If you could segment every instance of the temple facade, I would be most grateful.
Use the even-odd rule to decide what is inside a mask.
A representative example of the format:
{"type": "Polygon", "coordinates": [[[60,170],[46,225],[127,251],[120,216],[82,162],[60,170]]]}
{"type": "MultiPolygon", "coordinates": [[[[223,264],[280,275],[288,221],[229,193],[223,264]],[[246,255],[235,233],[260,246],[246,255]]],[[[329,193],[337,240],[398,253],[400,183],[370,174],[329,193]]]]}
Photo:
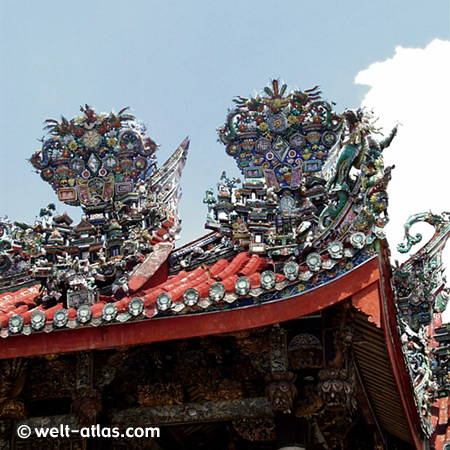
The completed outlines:
{"type": "Polygon", "coordinates": [[[422,236],[410,232],[415,222],[426,222],[436,230],[430,241],[401,265],[392,266],[384,228],[389,220],[387,191],[393,168],[384,166],[383,153],[395,138],[397,127],[383,138],[369,111],[348,109],[339,114],[322,97],[318,87],[303,91],[274,80],[255,98],[236,97],[218,134],[227,154],[236,161],[241,179],[221,175],[216,189],[205,187],[205,236],[181,247],[174,246],[182,226],[178,213],[179,185],[190,142],[186,138],[166,163],[158,167],[156,156],[158,145],[147,136],[147,129],[126,110],[102,115],[86,104],[79,118],[46,121],[47,136],[30,161],[43,180],[50,184],[61,201],[83,209],[83,218],[76,225],[67,214],[58,214],[53,203],[42,209],[35,224],[0,220],[0,450],[36,449],[268,450],[373,449],[449,449],[450,327],[441,322],[450,292],[443,276],[442,251],[450,234],[450,214],[414,214],[405,225],[405,239],[398,249],[407,254],[422,236]],[[130,426],[151,432],[145,435],[127,435],[130,426]],[[55,431],[52,438],[39,436],[42,428],[55,431]]]}

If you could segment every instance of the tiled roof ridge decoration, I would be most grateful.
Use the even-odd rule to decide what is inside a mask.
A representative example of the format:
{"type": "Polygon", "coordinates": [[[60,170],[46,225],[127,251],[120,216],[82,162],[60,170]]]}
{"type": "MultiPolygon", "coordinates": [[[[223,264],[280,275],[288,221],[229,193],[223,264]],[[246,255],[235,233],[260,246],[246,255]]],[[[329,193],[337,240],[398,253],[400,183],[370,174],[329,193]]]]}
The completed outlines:
{"type": "Polygon", "coordinates": [[[326,255],[313,254],[300,264],[292,260],[285,263],[280,274],[273,270],[273,261],[247,252],[238,253],[230,262],[223,259],[210,266],[204,265],[190,272],[181,271],[155,287],[139,291],[136,296],[128,295],[120,300],[101,295],[95,304],[68,308],[60,302],[48,309],[36,303],[40,288],[36,285],[30,288],[24,288],[14,293],[0,294],[0,314],[1,336],[5,337],[19,333],[26,334],[42,331],[48,332],[66,328],[75,328],[88,325],[98,326],[106,323],[148,319],[157,316],[200,313],[204,311],[221,311],[225,309],[239,307],[242,301],[250,299],[257,304],[266,300],[282,299],[287,295],[304,292],[344,274],[376,255],[372,248],[362,249],[356,242],[337,255],[330,248],[326,255]]]}
{"type": "MultiPolygon", "coordinates": [[[[396,135],[396,128],[380,143],[372,136],[377,133],[371,114],[364,110],[346,110],[341,114],[334,112],[330,104],[320,98],[320,89],[288,91],[286,85],[274,79],[261,95],[253,99],[237,98],[235,109],[229,112],[226,125],[219,130],[219,139],[227,145],[227,152],[235,158],[244,177],[240,188],[240,180],[222,174],[217,200],[210,189],[204,201],[208,206],[208,225],[215,233],[191,246],[170,253],[179,230],[178,207],[178,186],[189,143],[187,138],[162,168],[156,171],[154,156],[156,144],[144,135],[146,130],[124,109],[117,114],[98,114],[89,105],[82,108],[84,116],[70,120],[47,121],[50,136],[31,160],[46,181],[50,182],[56,191],[71,189],[72,194],[62,200],[82,205],[85,215],[81,223],[73,225],[67,215],[57,215],[53,204],[41,210],[41,220],[33,226],[2,220],[2,248],[0,256],[1,284],[5,292],[12,283],[42,281],[36,304],[46,312],[46,319],[51,324],[54,312],[64,306],[70,313],[59,313],[61,328],[70,324],[75,311],[86,314],[79,323],[96,323],[105,307],[105,321],[125,320],[143,313],[144,317],[185,311],[185,305],[214,309],[224,302],[235,307],[264,291],[261,285],[270,286],[276,293],[271,298],[280,298],[280,276],[287,291],[308,289],[348,270],[370,257],[375,240],[384,238],[383,228],[388,221],[386,188],[391,176],[391,168],[384,168],[382,153],[396,135]],[[163,272],[167,260],[169,273],[178,276],[184,270],[193,278],[198,270],[201,278],[191,285],[167,288],[163,278],[156,285],[152,277],[163,272]],[[255,264],[234,273],[234,264],[247,253],[272,262],[272,273],[258,266],[258,258],[251,259],[255,264]],[[204,267],[214,271],[216,264],[224,271],[216,282],[204,272],[204,267]],[[133,314],[126,310],[134,297],[133,314]]],[[[3,334],[8,334],[5,321],[10,318],[7,311],[2,321],[3,334]]],[[[35,317],[41,323],[44,317],[38,312],[35,317]]]]}
{"type": "Polygon", "coordinates": [[[226,152],[234,158],[244,178],[241,188],[236,187],[241,182],[237,178],[229,179],[224,172],[218,184],[217,199],[212,188],[207,190],[204,202],[208,205],[207,226],[253,252],[271,255],[292,254],[296,255],[322,247],[329,239],[343,241],[342,221],[351,231],[364,233],[358,238],[371,240],[385,237],[384,228],[388,221],[387,206],[388,200],[386,191],[393,167],[384,167],[382,152],[391,143],[397,132],[396,126],[385,139],[379,141],[373,136],[380,131],[375,128],[373,115],[364,109],[346,110],[341,114],[334,112],[330,104],[322,99],[318,87],[304,91],[297,88],[290,92],[280,80],[273,80],[260,95],[248,99],[240,97],[235,99],[236,107],[229,111],[225,125],[218,129],[219,139],[226,147],[226,152]],[[356,178],[350,174],[356,170],[356,178]]]}
{"type": "Polygon", "coordinates": [[[450,383],[448,375],[450,367],[449,355],[450,333],[448,327],[441,324],[441,314],[446,308],[450,294],[450,290],[446,285],[442,260],[442,252],[450,235],[450,213],[446,212],[439,215],[427,212],[412,215],[405,224],[405,242],[398,245],[398,250],[404,254],[423,239],[421,233],[411,234],[411,228],[415,223],[424,222],[433,226],[435,231],[430,240],[404,263],[395,267],[392,280],[395,292],[399,333],[406,366],[409,372],[415,397],[417,408],[421,413],[422,426],[427,435],[431,435],[434,429],[431,410],[436,399],[450,396],[450,383]]]}
{"type": "MultiPolygon", "coordinates": [[[[318,87],[305,91],[297,89],[289,92],[286,84],[275,79],[263,92],[253,98],[236,98],[236,107],[229,111],[226,122],[218,131],[220,140],[226,147],[226,152],[235,159],[244,179],[240,188],[237,179],[228,179],[224,173],[218,185],[217,199],[212,188],[207,191],[204,201],[208,206],[207,225],[232,243],[255,253],[267,254],[277,262],[292,257],[298,261],[305,259],[310,262],[310,270],[319,270],[319,256],[326,247],[338,256],[349,242],[369,248],[377,239],[385,239],[384,227],[389,221],[387,187],[394,167],[384,167],[383,150],[390,145],[397,132],[397,126],[382,140],[374,139],[377,133],[371,113],[362,109],[345,111],[341,114],[336,113],[328,102],[321,99],[318,87]]],[[[435,349],[433,325],[445,308],[449,294],[443,275],[441,254],[450,230],[448,212],[441,215],[426,213],[413,216],[405,225],[406,243],[400,246],[400,251],[407,251],[421,239],[408,233],[412,224],[423,220],[435,226],[436,232],[430,243],[394,272],[398,325],[403,344],[403,350],[424,432],[428,435],[432,433],[431,407],[437,396],[449,396],[450,385],[448,381],[450,332],[441,328],[437,338],[442,344],[435,349]]]]}
{"type": "Polygon", "coordinates": [[[62,117],[61,121],[46,120],[49,137],[43,141],[42,148],[29,159],[43,179],[51,184],[61,200],[69,204],[82,207],[84,214],[79,224],[74,224],[66,213],[58,215],[55,205],[51,203],[40,211],[40,219],[33,225],[0,219],[0,292],[17,285],[42,281],[38,302],[46,309],[61,303],[73,308],[96,303],[101,296],[120,298],[144,284],[167,258],[181,229],[178,213],[179,185],[189,146],[189,138],[185,139],[164,165],[157,169],[155,154],[157,144],[145,134],[147,129],[122,109],[119,113],[99,114],[87,104],[82,110],[84,116],[69,120],[62,117]],[[155,249],[162,248],[162,244],[166,244],[164,257],[155,249]]]}
{"type": "MultiPolygon", "coordinates": [[[[174,245],[181,227],[178,215],[179,185],[189,146],[188,137],[161,168],[156,169],[156,143],[146,136],[146,130],[125,108],[118,113],[100,114],[86,104],[81,118],[46,121],[49,135],[30,161],[44,180],[50,183],[61,201],[83,207],[84,217],[77,225],[65,214],[58,214],[53,203],[42,209],[34,225],[0,219],[0,333],[2,337],[29,334],[196,314],[208,321],[209,313],[248,308],[298,297],[318,287],[329,284],[376,258],[388,258],[379,244],[386,239],[384,228],[389,219],[387,190],[393,167],[384,167],[383,153],[397,134],[397,126],[380,141],[372,113],[364,109],[333,111],[333,104],[321,98],[320,88],[290,90],[281,80],[274,80],[255,98],[237,97],[224,125],[218,129],[219,139],[241,171],[241,179],[222,173],[216,191],[209,187],[203,201],[207,208],[207,227],[211,233],[176,250],[174,245]]],[[[398,332],[424,435],[433,434],[432,407],[434,400],[450,395],[450,326],[441,324],[441,312],[445,309],[450,293],[443,275],[442,251],[450,234],[450,213],[413,215],[405,226],[405,243],[398,249],[407,253],[422,237],[409,231],[416,222],[427,222],[436,228],[433,238],[404,264],[393,268],[391,281],[394,292],[398,332]]]]}

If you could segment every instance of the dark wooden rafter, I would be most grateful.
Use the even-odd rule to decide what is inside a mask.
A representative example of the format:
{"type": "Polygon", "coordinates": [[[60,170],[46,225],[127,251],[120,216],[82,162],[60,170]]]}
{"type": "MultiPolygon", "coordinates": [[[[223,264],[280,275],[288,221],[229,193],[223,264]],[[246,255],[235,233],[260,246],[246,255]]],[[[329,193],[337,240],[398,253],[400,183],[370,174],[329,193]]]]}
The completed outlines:
{"type": "Polygon", "coordinates": [[[368,426],[376,432],[385,446],[386,443],[383,431],[378,421],[369,397],[365,388],[357,365],[353,359],[353,364],[356,377],[355,376],[356,386],[356,393],[359,406],[365,420],[368,426]]]}

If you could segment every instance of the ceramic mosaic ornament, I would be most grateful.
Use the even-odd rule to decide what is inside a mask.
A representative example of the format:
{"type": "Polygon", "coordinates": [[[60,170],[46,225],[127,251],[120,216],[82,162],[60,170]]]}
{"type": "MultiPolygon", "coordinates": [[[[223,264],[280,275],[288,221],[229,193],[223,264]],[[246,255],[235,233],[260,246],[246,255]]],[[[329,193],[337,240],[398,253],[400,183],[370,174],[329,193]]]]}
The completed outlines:
{"type": "Polygon", "coordinates": [[[280,85],[279,80],[273,80],[271,86],[264,89],[264,94],[250,99],[239,97],[235,100],[237,107],[229,113],[226,125],[219,129],[219,138],[226,146],[227,153],[235,158],[240,171],[248,177],[263,176],[268,186],[274,188],[277,192],[283,189],[300,189],[303,175],[320,172],[334,146],[338,143],[343,126],[343,118],[333,111],[330,104],[321,99],[318,87],[303,92],[299,90],[287,93],[287,84],[280,85]]]}
{"type": "MultiPolygon", "coordinates": [[[[439,321],[450,296],[443,273],[442,250],[450,234],[450,214],[421,213],[408,219],[401,251],[408,252],[422,237],[409,231],[416,222],[427,222],[435,227],[433,238],[404,264],[391,268],[384,228],[389,219],[387,189],[393,167],[384,167],[383,152],[395,137],[396,128],[384,139],[379,140],[372,115],[363,109],[334,112],[331,104],[321,99],[319,89],[288,91],[287,85],[275,79],[256,98],[237,98],[218,136],[242,173],[241,179],[221,174],[217,188],[205,192],[208,234],[175,250],[174,245],[180,226],[177,207],[179,182],[188,148],[187,138],[161,168],[156,169],[155,142],[146,136],[146,130],[126,110],[102,115],[85,105],[82,118],[46,121],[49,134],[30,161],[45,181],[50,183],[61,201],[84,208],[83,218],[77,225],[65,214],[57,214],[54,203],[42,208],[34,225],[0,219],[0,336],[13,342],[1,347],[2,358],[27,357],[27,399],[32,389],[60,389],[61,384],[48,382],[55,370],[59,380],[70,380],[56,368],[72,357],[71,374],[85,380],[95,373],[109,382],[89,387],[85,400],[102,398],[100,390],[118,376],[114,386],[145,400],[145,415],[156,405],[165,425],[179,425],[186,421],[183,401],[188,400],[190,426],[196,410],[202,422],[222,421],[227,410],[226,427],[236,426],[236,417],[256,403],[265,421],[271,412],[294,414],[291,420],[269,424],[271,431],[281,423],[311,430],[332,448],[341,448],[348,432],[363,410],[397,422],[410,443],[405,414],[412,414],[411,432],[420,434],[418,449],[435,430],[447,434],[448,417],[450,328],[439,321]],[[122,364],[135,364],[141,359],[148,389],[136,389],[136,377],[125,378],[122,364]],[[61,350],[68,354],[51,364],[61,350]],[[445,397],[440,409],[436,405],[437,397],[445,397]],[[31,381],[39,374],[42,384],[31,381]],[[307,427],[297,426],[307,417],[307,427]],[[439,409],[439,421],[433,419],[439,409]],[[356,395],[363,388],[365,396],[356,395]]],[[[16,395],[0,400],[3,422],[12,420],[10,405],[16,405],[15,420],[25,417],[24,403],[16,400],[16,395]]],[[[4,386],[19,386],[20,372],[3,371],[4,386]]],[[[240,430],[260,424],[248,415],[240,430]]],[[[137,408],[111,408],[111,417],[137,408]]],[[[33,425],[49,417],[31,417],[33,425]]]]}
{"type": "Polygon", "coordinates": [[[155,142],[145,135],[146,128],[137,122],[132,114],[125,113],[128,108],[124,108],[117,114],[98,114],[87,105],[80,109],[85,115],[69,121],[63,117],[61,121],[47,120],[46,128],[51,136],[42,144],[42,149],[34,154],[30,161],[40,173],[42,178],[50,184],[57,193],[59,200],[74,206],[85,206],[96,205],[119,199],[125,195],[133,192],[138,181],[143,180],[151,174],[156,162],[154,156],[157,146],[155,142]]]}
{"type": "MultiPolygon", "coordinates": [[[[274,80],[255,98],[235,98],[236,107],[229,111],[225,125],[218,129],[219,140],[226,146],[226,153],[233,157],[245,179],[239,189],[237,179],[229,180],[223,173],[218,186],[217,200],[212,189],[207,189],[204,201],[208,206],[207,226],[232,239],[233,243],[252,252],[277,257],[311,252],[314,247],[317,251],[305,261],[312,272],[320,270],[322,256],[338,260],[344,256],[346,246],[351,243],[354,248],[363,248],[367,241],[385,237],[382,230],[388,221],[386,189],[391,176],[391,167],[385,168],[381,154],[396,135],[396,127],[385,139],[378,141],[374,136],[378,133],[371,114],[363,110],[346,110],[340,114],[333,110],[331,104],[322,99],[318,87],[303,91],[296,89],[291,91],[278,80],[274,80]],[[323,242],[332,228],[337,229],[340,237],[324,246],[323,242]]],[[[329,267],[332,262],[326,262],[324,267],[329,267]]]]}
{"type": "MultiPolygon", "coordinates": [[[[61,201],[73,206],[81,206],[84,212],[82,220],[76,226],[66,214],[57,214],[53,203],[40,210],[41,221],[32,226],[24,223],[12,223],[1,218],[0,233],[2,244],[0,255],[0,271],[3,283],[10,283],[12,278],[21,281],[36,279],[42,281],[41,301],[47,305],[63,302],[67,307],[76,309],[97,303],[101,294],[119,298],[142,285],[163,263],[181,228],[178,216],[179,183],[189,144],[187,138],[163,166],[157,170],[155,152],[158,145],[146,135],[146,128],[123,108],[119,113],[99,114],[87,105],[81,108],[83,116],[69,120],[63,117],[61,121],[47,120],[45,128],[49,134],[38,151],[29,159],[42,178],[52,186],[61,201]]],[[[62,315],[55,323],[62,327],[66,320],[62,315]]],[[[105,317],[113,317],[107,310],[105,317]]],[[[80,316],[81,323],[85,316],[80,316]]]]}

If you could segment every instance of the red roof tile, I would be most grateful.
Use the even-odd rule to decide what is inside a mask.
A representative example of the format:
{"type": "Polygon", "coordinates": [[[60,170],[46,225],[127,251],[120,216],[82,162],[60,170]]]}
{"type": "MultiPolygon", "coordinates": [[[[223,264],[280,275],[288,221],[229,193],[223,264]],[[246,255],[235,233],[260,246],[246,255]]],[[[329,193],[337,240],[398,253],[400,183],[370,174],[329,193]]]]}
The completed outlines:
{"type": "MultiPolygon", "coordinates": [[[[235,284],[237,279],[243,275],[249,278],[251,289],[260,288],[260,273],[269,263],[267,259],[258,255],[252,255],[242,251],[229,261],[225,259],[219,260],[210,266],[203,265],[189,272],[181,271],[177,274],[169,277],[163,282],[154,287],[141,289],[131,293],[121,300],[116,300],[112,297],[101,295],[98,303],[90,306],[93,318],[98,318],[102,316],[103,308],[107,303],[114,302],[119,313],[128,313],[131,300],[136,297],[141,298],[144,304],[144,316],[152,317],[159,312],[156,308],[158,296],[163,293],[167,293],[171,295],[173,305],[181,305],[183,301],[183,296],[187,289],[194,288],[198,291],[200,299],[209,297],[209,289],[212,284],[218,282],[223,284],[227,293],[235,293],[235,284]]],[[[10,317],[15,314],[21,314],[24,320],[24,325],[29,326],[32,314],[36,311],[44,310],[47,324],[51,324],[56,311],[64,307],[61,303],[46,310],[43,305],[37,306],[34,300],[39,292],[39,284],[29,288],[24,288],[17,291],[0,295],[0,322],[2,328],[7,328],[10,317]]],[[[73,321],[77,318],[77,309],[68,309],[69,319],[73,321]]],[[[284,276],[276,274],[277,282],[282,281],[284,276]]]]}
{"type": "Polygon", "coordinates": [[[35,286],[23,288],[14,292],[5,293],[0,295],[0,319],[1,327],[7,327],[10,317],[15,314],[22,314],[24,318],[28,316],[28,311],[31,311],[36,308],[35,298],[39,292],[39,285],[35,285],[35,286]]]}

